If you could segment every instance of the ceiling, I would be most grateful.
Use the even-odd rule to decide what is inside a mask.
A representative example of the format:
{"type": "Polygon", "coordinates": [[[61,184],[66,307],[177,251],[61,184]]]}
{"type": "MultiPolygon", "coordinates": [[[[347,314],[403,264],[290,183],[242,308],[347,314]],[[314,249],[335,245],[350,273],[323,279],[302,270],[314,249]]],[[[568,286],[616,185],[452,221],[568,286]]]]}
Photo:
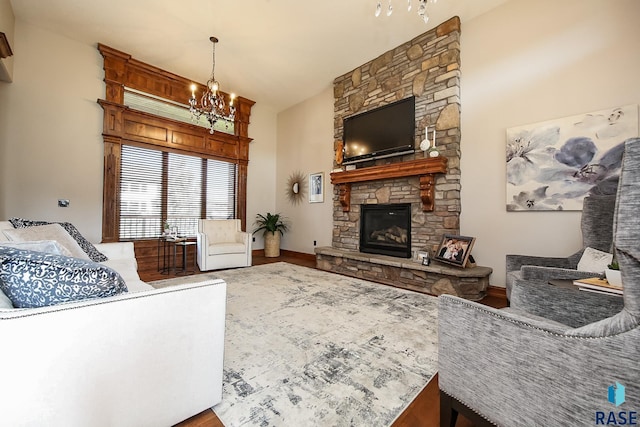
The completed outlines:
{"type": "MultiPolygon", "coordinates": [[[[430,17],[427,25],[416,14],[418,0],[412,0],[413,10],[407,13],[407,1],[393,0],[394,12],[389,18],[384,12],[377,19],[374,15],[376,0],[328,0],[318,1],[294,0],[55,0],[10,0],[17,21],[22,20],[80,42],[95,46],[98,42],[130,54],[136,59],[199,82],[205,82],[210,75],[212,48],[209,38],[213,34],[221,40],[216,47],[216,77],[222,89],[267,105],[279,112],[317,94],[331,85],[333,79],[428,30],[454,16],[459,16],[464,27],[465,22],[507,1],[503,0],[442,0],[427,5],[430,17]]],[[[185,88],[185,100],[189,92],[185,88]]]]}

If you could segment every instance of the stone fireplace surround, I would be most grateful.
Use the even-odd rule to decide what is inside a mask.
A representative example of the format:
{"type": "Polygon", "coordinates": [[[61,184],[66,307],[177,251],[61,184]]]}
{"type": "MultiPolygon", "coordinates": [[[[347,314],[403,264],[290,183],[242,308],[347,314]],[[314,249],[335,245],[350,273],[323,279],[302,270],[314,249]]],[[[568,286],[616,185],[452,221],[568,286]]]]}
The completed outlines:
{"type": "Polygon", "coordinates": [[[459,234],[460,195],[460,22],[458,17],[454,17],[435,28],[334,80],[334,150],[341,146],[343,118],[415,95],[416,153],[397,157],[360,163],[355,171],[333,172],[331,176],[334,185],[333,236],[331,247],[315,249],[318,268],[432,294],[448,293],[479,300],[485,295],[491,269],[486,267],[459,268],[437,263],[424,267],[416,261],[380,255],[364,254],[359,251],[360,209],[361,204],[411,203],[411,250],[434,252],[444,234],[459,234]],[[436,142],[442,157],[427,160],[418,148],[425,135],[425,126],[436,130],[436,142]],[[368,179],[369,171],[381,169],[401,171],[389,174],[380,179],[368,179]],[[356,175],[356,180],[345,179],[356,175]],[[436,168],[433,162],[440,162],[436,168]]]}

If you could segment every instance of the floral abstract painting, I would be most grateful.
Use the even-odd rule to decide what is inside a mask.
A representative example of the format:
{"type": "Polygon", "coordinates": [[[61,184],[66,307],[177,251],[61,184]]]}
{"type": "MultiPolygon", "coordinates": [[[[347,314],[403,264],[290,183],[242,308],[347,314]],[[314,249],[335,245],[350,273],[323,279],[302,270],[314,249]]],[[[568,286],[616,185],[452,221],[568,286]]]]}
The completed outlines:
{"type": "Polygon", "coordinates": [[[507,181],[507,211],[558,210],[582,210],[582,199],[589,194],[615,194],[617,186],[625,140],[638,136],[638,105],[630,105],[507,129],[506,167],[507,181]]]}

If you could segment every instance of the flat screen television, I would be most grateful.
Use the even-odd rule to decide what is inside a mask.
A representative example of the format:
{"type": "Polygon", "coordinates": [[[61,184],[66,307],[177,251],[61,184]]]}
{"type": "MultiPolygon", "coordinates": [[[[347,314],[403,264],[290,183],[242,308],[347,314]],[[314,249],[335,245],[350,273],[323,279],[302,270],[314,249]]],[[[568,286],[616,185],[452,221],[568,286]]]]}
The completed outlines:
{"type": "Polygon", "coordinates": [[[386,157],[414,152],[415,115],[415,97],[411,97],[353,116],[344,119],[343,124],[344,159],[342,164],[351,164],[376,158],[386,157]]]}

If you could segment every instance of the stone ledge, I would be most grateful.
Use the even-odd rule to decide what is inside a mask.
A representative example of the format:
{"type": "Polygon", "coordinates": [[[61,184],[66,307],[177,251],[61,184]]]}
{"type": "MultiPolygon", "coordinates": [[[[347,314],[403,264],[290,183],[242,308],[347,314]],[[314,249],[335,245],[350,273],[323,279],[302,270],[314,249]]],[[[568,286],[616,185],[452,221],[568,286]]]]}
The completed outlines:
{"type": "Polygon", "coordinates": [[[489,267],[479,266],[464,268],[454,267],[432,260],[431,265],[427,266],[413,260],[394,257],[389,256],[348,251],[329,247],[319,247],[314,250],[316,254],[345,258],[377,264],[398,267],[407,269],[418,270],[427,272],[464,278],[483,277],[490,275],[493,269],[489,267]]]}
{"type": "Polygon", "coordinates": [[[428,267],[412,260],[380,255],[363,253],[327,247],[320,247],[315,249],[316,257],[316,265],[319,269],[334,272],[433,295],[450,294],[473,300],[479,300],[485,297],[489,282],[489,276],[492,272],[492,268],[480,266],[468,268],[457,268],[435,261],[428,267]]]}

